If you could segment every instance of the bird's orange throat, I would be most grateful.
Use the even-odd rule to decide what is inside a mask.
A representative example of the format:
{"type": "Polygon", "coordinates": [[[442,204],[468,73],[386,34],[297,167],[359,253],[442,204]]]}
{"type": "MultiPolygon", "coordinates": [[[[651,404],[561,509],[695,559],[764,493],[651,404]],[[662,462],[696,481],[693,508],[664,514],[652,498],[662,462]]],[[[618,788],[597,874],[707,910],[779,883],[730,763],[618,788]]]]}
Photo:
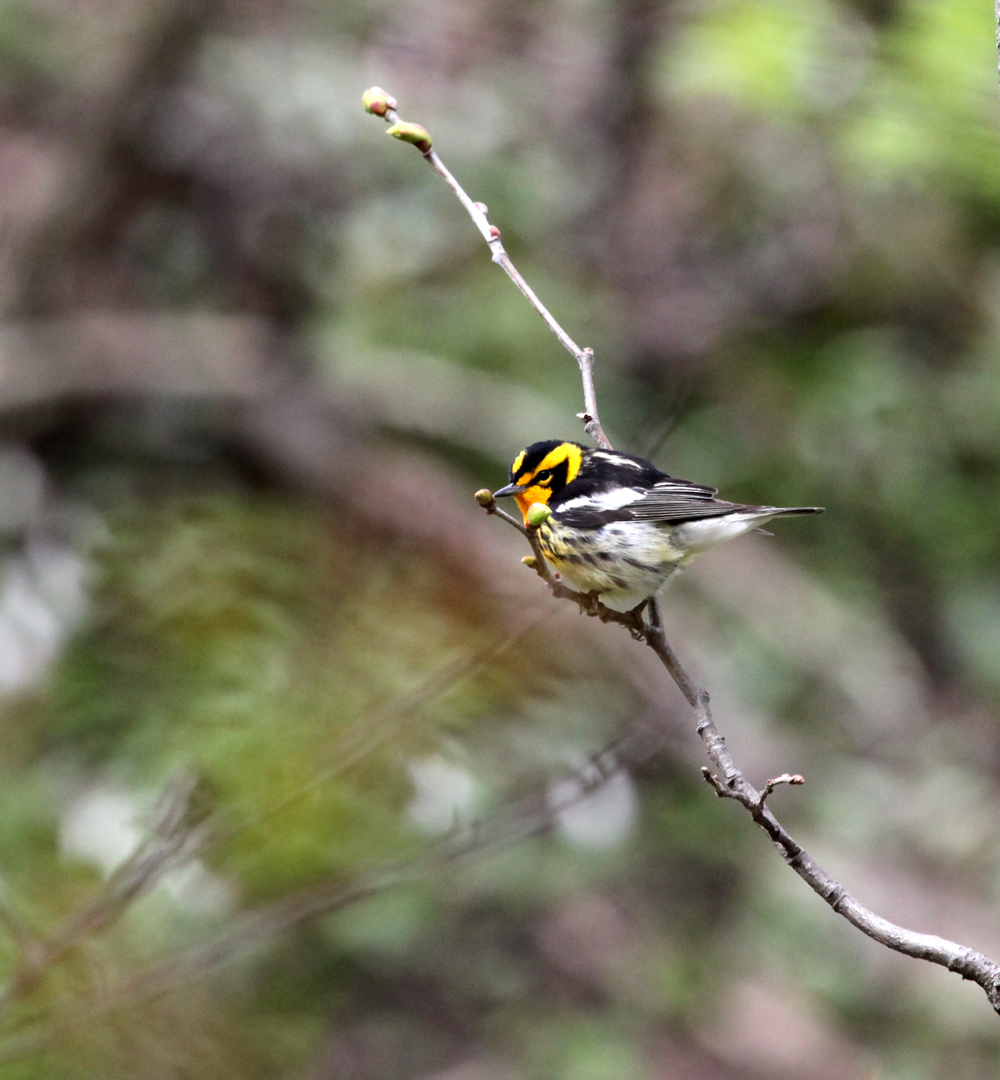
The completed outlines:
{"type": "Polygon", "coordinates": [[[526,523],[527,515],[528,511],[533,504],[540,503],[547,505],[552,493],[549,489],[541,486],[535,486],[527,488],[524,492],[516,494],[514,497],[526,523]]]}

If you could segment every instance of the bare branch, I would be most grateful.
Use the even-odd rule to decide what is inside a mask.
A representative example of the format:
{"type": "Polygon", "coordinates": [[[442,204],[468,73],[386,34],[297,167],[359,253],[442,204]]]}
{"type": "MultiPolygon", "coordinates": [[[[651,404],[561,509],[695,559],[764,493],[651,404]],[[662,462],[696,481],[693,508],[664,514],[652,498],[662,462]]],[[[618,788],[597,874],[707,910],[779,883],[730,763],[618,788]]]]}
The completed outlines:
{"type": "MultiPolygon", "coordinates": [[[[769,781],[759,792],[739,769],[712,717],[708,692],[698,687],[681,664],[665,637],[656,597],[626,614],[608,610],[595,594],[581,594],[565,587],[546,565],[535,535],[538,525],[521,524],[497,508],[490,492],[477,492],[477,500],[490,514],[498,514],[526,536],[534,551],[531,563],[556,597],[572,600],[588,615],[624,626],[632,636],[653,650],[694,711],[698,733],[719,776],[707,768],[701,772],[720,797],[734,799],[747,809],[755,823],[766,833],[795,872],[836,912],[872,939],[896,951],[943,966],[982,987],[995,1011],[1000,1012],[1000,965],[975,950],[938,937],[907,930],[883,919],[863,906],[817,864],[776,819],[765,803],[779,784],[799,785],[805,781],[797,774],[783,774],[769,781]],[[649,610],[649,621],[642,617],[643,608],[649,610]]],[[[604,448],[611,448],[599,422],[592,372],[593,352],[579,348],[553,319],[515,268],[501,245],[499,229],[489,224],[485,206],[471,201],[433,151],[429,134],[418,125],[407,124],[399,120],[396,101],[377,87],[364,94],[365,108],[393,124],[390,133],[415,145],[462,202],[493,252],[493,260],[502,266],[580,365],[586,411],[578,415],[590,435],[604,448]]],[[[1000,0],[995,0],[998,51],[1000,47],[1000,0]]]]}
{"type": "Polygon", "coordinates": [[[7,894],[8,890],[5,882],[0,881],[0,923],[19,950],[23,953],[29,952],[37,947],[38,939],[31,927],[21,916],[7,894]]]}
{"type": "MultiPolygon", "coordinates": [[[[998,58],[1000,58],[1000,0],[995,0],[995,15],[996,37],[996,43],[998,54],[998,58]]],[[[998,60],[998,72],[1000,72],[1000,60],[998,60]]]]}
{"type": "MultiPolygon", "coordinates": [[[[592,594],[578,594],[539,570],[555,597],[573,600],[585,614],[626,627],[634,639],[641,640],[653,650],[694,711],[698,731],[711,761],[722,775],[722,779],[706,768],[701,772],[720,797],[733,798],[748,810],[756,824],[770,837],[787,862],[824,901],[866,935],[893,950],[943,966],[982,987],[995,1011],[1000,1012],[1000,966],[980,952],[939,937],[918,933],[893,924],[865,908],[842,885],[825,872],[789,834],[764,804],[778,784],[799,785],[805,781],[799,774],[784,774],[766,783],[763,791],[757,791],[737,766],[712,717],[708,693],[696,685],[678,660],[663,632],[656,597],[649,599],[650,622],[643,620],[640,608],[624,613],[609,610],[592,594]]],[[[544,566],[535,538],[509,515],[503,515],[521,531],[527,533],[536,556],[544,566]]]]}
{"type": "Polygon", "coordinates": [[[205,839],[204,831],[196,827],[190,819],[196,779],[190,772],[182,771],[167,784],[155,808],[149,836],[111,875],[96,896],[82,908],[71,915],[49,937],[32,939],[22,942],[21,954],[14,971],[0,990],[0,1015],[37,985],[49,969],[86,939],[118,918],[136,898],[160,881],[165,873],[193,857],[205,839]]]}
{"type": "Polygon", "coordinates": [[[616,740],[578,769],[563,776],[560,781],[498,810],[493,816],[454,829],[421,857],[378,870],[353,885],[334,878],[247,911],[199,944],[155,963],[133,977],[105,989],[100,995],[52,1023],[34,1022],[0,1044],[0,1064],[14,1061],[43,1050],[57,1035],[114,1012],[189,986],[194,979],[204,978],[221,965],[261,949],[298,926],[393,889],[424,880],[445,869],[551,831],[560,815],[593,794],[622,769],[623,758],[631,751],[628,737],[616,740]]]}
{"type": "MultiPolygon", "coordinates": [[[[685,670],[670,646],[660,625],[655,598],[649,603],[654,612],[650,622],[645,622],[637,612],[619,613],[609,611],[595,599],[590,598],[590,605],[581,603],[581,609],[606,621],[621,624],[654,651],[694,711],[699,734],[704,742],[707,754],[722,778],[703,768],[703,775],[720,797],[733,798],[747,809],[755,823],[768,835],[788,864],[829,906],[867,936],[895,951],[943,966],[980,986],[996,1012],[1000,1013],[1000,965],[978,951],[946,939],[909,930],[885,920],[864,906],[813,860],[802,846],[797,843],[766,806],[767,798],[779,783],[799,785],[805,781],[797,774],[785,774],[767,782],[762,792],[757,790],[738,767],[712,718],[708,693],[697,686],[685,670]]],[[[577,594],[569,597],[579,603],[583,599],[577,594]]]]}
{"type": "Polygon", "coordinates": [[[533,555],[522,560],[529,568],[536,571],[556,595],[573,598],[579,595],[563,587],[558,577],[550,568],[542,552],[537,539],[538,525],[524,525],[497,505],[492,493],[487,489],[482,489],[476,492],[475,498],[488,514],[497,516],[520,532],[529,542],[532,548],[533,555]]]}
{"type": "Polygon", "coordinates": [[[561,344],[576,360],[580,368],[584,389],[584,412],[579,414],[587,432],[602,448],[611,449],[611,445],[604,432],[598,415],[593,380],[593,349],[579,347],[547,309],[515,266],[502,244],[500,229],[488,221],[486,204],[473,201],[464,190],[433,149],[430,135],[419,125],[405,123],[398,117],[396,100],[378,87],[373,87],[362,96],[366,111],[382,117],[391,125],[389,133],[416,146],[434,170],[455,194],[490,248],[493,262],[500,266],[545,322],[561,344]]]}
{"type": "Polygon", "coordinates": [[[775,778],[767,780],[764,788],[761,793],[761,805],[773,792],[777,786],[784,784],[795,786],[800,786],[805,783],[804,777],[800,774],[791,774],[785,773],[775,778]]]}

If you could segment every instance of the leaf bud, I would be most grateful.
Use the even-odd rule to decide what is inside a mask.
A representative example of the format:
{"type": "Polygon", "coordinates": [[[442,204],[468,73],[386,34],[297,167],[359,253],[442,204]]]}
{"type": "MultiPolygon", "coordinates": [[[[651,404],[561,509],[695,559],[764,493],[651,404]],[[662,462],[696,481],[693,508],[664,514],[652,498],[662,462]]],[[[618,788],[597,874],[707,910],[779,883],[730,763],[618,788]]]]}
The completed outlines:
{"type": "Polygon", "coordinates": [[[396,100],[383,89],[377,86],[373,86],[364,92],[362,96],[363,106],[367,112],[380,116],[384,116],[388,110],[395,110],[398,104],[396,100]]]}
{"type": "Polygon", "coordinates": [[[552,512],[548,506],[542,503],[534,503],[529,508],[525,516],[525,522],[528,527],[536,529],[545,524],[552,517],[552,512]]]}
{"type": "Polygon", "coordinates": [[[424,127],[415,123],[401,122],[393,125],[387,130],[387,134],[402,141],[410,143],[417,147],[424,155],[431,151],[431,137],[424,127]]]}
{"type": "Polygon", "coordinates": [[[522,564],[531,569],[536,569],[538,564],[537,558],[533,555],[526,555],[521,558],[522,564]]]}
{"type": "Polygon", "coordinates": [[[475,494],[475,499],[480,506],[488,509],[494,505],[495,501],[492,492],[488,489],[479,489],[475,494]]]}

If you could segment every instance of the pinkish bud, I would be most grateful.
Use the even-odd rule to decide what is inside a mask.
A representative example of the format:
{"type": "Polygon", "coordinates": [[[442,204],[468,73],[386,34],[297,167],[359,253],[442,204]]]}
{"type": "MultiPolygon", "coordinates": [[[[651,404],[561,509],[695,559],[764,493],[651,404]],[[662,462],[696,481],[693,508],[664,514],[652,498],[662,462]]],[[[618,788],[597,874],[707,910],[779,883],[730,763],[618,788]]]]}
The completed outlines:
{"type": "Polygon", "coordinates": [[[484,215],[484,216],[488,214],[488,208],[486,204],[478,201],[473,204],[477,210],[484,215]]]}
{"type": "Polygon", "coordinates": [[[398,102],[380,87],[374,86],[365,91],[362,96],[363,106],[367,112],[380,116],[384,116],[388,110],[396,110],[398,102]]]}
{"type": "Polygon", "coordinates": [[[501,235],[500,229],[494,225],[490,225],[490,239],[499,239],[501,235]]]}

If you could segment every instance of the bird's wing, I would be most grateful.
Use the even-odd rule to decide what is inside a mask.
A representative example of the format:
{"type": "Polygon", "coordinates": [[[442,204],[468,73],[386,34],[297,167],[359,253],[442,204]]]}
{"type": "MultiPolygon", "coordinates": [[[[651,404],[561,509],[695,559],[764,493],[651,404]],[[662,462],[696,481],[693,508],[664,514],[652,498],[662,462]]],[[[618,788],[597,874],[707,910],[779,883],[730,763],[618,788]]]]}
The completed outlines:
{"type": "Polygon", "coordinates": [[[640,521],[674,523],[700,518],[718,516],[737,511],[757,508],[715,499],[716,489],[677,479],[666,478],[645,489],[634,489],[635,498],[622,503],[621,498],[622,492],[614,492],[618,505],[610,505],[599,495],[556,512],[559,520],[568,525],[582,528],[593,527],[623,521],[640,521]]]}

